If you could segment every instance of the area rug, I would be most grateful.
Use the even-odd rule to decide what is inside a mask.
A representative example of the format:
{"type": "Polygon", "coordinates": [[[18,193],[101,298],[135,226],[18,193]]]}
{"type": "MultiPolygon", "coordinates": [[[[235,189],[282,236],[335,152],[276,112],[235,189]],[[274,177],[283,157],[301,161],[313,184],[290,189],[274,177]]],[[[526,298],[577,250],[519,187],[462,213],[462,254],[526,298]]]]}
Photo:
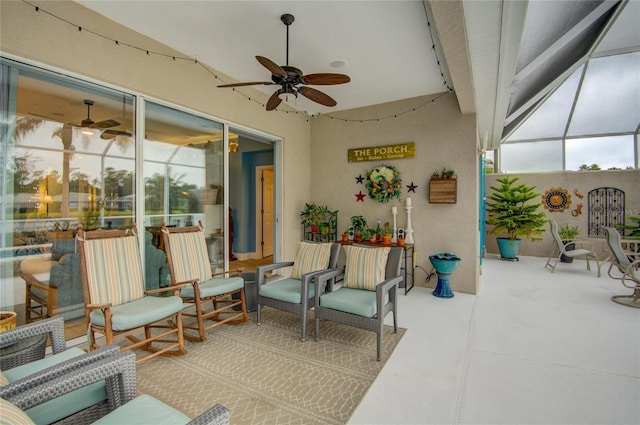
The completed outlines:
{"type": "Polygon", "coordinates": [[[207,341],[200,343],[186,342],[188,354],[180,357],[157,357],[138,365],[138,393],[152,395],[193,418],[218,402],[231,410],[231,424],[345,424],[382,368],[406,330],[400,328],[395,335],[391,326],[385,326],[381,362],[376,362],[376,333],[326,321],[321,321],[320,342],[314,342],[313,313],[308,322],[308,338],[306,342],[300,342],[299,316],[264,307],[262,326],[257,326],[255,313],[251,313],[249,322],[239,325],[223,325],[207,331],[207,341]]]}

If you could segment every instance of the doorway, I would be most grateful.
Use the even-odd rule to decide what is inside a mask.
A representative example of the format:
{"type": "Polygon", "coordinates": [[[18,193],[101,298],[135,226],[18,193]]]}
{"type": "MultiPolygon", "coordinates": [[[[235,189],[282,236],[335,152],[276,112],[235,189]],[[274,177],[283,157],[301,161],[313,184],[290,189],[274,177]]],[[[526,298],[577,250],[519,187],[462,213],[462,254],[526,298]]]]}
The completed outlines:
{"type": "Polygon", "coordinates": [[[274,208],[275,202],[274,179],[274,170],[273,166],[262,166],[256,168],[256,187],[261,189],[256,191],[256,245],[258,258],[265,258],[273,255],[274,235],[274,208]]]}

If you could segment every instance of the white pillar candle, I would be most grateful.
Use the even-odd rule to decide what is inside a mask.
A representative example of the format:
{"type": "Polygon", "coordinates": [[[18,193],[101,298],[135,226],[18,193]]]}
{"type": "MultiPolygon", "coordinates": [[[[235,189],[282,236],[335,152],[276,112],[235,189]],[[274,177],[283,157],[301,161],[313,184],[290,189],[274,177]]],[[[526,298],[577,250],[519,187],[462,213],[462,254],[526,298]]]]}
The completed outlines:
{"type": "Polygon", "coordinates": [[[410,206],[412,205],[412,201],[411,197],[408,197],[406,200],[406,206],[410,206]]]}
{"type": "Polygon", "coordinates": [[[396,206],[392,206],[392,214],[395,214],[393,215],[397,214],[397,208],[396,206]]]}

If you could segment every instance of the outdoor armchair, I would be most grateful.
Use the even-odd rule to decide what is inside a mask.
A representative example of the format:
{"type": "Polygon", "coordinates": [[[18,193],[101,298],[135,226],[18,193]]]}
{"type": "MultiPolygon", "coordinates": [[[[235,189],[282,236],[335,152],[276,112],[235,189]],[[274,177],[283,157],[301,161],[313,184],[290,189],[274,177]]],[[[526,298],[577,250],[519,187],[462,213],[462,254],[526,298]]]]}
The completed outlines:
{"type": "Polygon", "coordinates": [[[295,314],[301,317],[301,341],[306,341],[307,318],[308,310],[312,307],[316,289],[313,284],[313,277],[336,266],[341,245],[333,243],[298,242],[297,252],[294,261],[275,263],[257,267],[256,272],[258,278],[257,301],[257,322],[259,326],[262,321],[262,307],[267,306],[295,314]],[[291,277],[273,281],[268,280],[264,273],[284,268],[292,267],[291,277]]]}
{"type": "MultiPolygon", "coordinates": [[[[119,352],[121,347],[114,345],[108,346],[87,354],[81,349],[77,347],[66,349],[63,318],[58,316],[53,318],[24,325],[0,334],[0,346],[7,346],[18,343],[32,337],[44,336],[42,351],[22,350],[28,352],[25,357],[13,359],[16,365],[2,370],[0,378],[0,397],[10,399],[33,387],[49,381],[70,370],[88,365],[119,352]],[[47,334],[51,341],[52,355],[44,358],[44,346],[47,334]],[[66,366],[58,367],[61,363],[66,366]]],[[[91,418],[106,414],[108,409],[104,382],[98,382],[80,391],[73,392],[62,397],[33,407],[27,412],[33,421],[39,424],[46,424],[58,421],[77,423],[87,422],[91,418]]]]}
{"type": "Polygon", "coordinates": [[[640,260],[637,252],[629,253],[623,251],[621,237],[617,230],[613,228],[605,228],[609,248],[613,256],[608,272],[609,276],[614,279],[619,280],[625,287],[634,290],[630,295],[615,295],[611,297],[611,300],[617,303],[631,307],[640,308],[640,260]]]}
{"type": "Polygon", "coordinates": [[[145,291],[144,275],[141,260],[138,237],[135,226],[124,230],[98,230],[85,232],[81,227],[78,231],[78,241],[85,305],[85,314],[91,350],[96,348],[96,333],[106,336],[106,344],[113,344],[115,336],[125,333],[132,344],[121,348],[125,350],[140,348],[152,353],[138,360],[141,362],[157,355],[180,355],[185,354],[182,324],[182,316],[183,302],[179,295],[179,287],[161,288],[150,291],[145,291]],[[139,328],[144,328],[142,339],[130,334],[139,328]]]}
{"type": "Polygon", "coordinates": [[[171,282],[172,285],[186,285],[180,294],[184,301],[194,305],[195,313],[186,310],[182,315],[195,319],[184,324],[184,329],[198,332],[196,336],[185,333],[185,338],[194,341],[205,341],[205,331],[225,323],[230,324],[246,322],[248,318],[246,310],[244,287],[244,280],[241,276],[242,270],[238,269],[217,274],[213,274],[205,238],[202,222],[195,226],[181,227],[166,227],[163,222],[161,231],[168,262],[171,282]],[[205,308],[207,301],[212,303],[212,309],[205,308]],[[205,320],[212,320],[211,324],[205,325],[205,320]],[[239,299],[233,299],[233,294],[237,294],[239,299]],[[241,307],[239,311],[234,310],[234,307],[241,307]]]}
{"type": "Polygon", "coordinates": [[[393,314],[394,332],[397,332],[397,288],[403,278],[401,274],[401,262],[403,248],[393,247],[378,248],[354,246],[344,246],[346,257],[345,269],[320,274],[315,277],[315,328],[316,342],[319,338],[321,320],[328,320],[372,331],[377,333],[377,360],[380,361],[383,337],[384,319],[389,312],[393,314]],[[335,282],[342,279],[342,285],[339,289],[335,287],[335,282]],[[321,294],[320,289],[325,284],[327,288],[326,292],[321,294]]]}
{"type": "Polygon", "coordinates": [[[586,241],[574,240],[564,243],[560,237],[556,220],[549,220],[550,230],[553,237],[554,245],[553,249],[548,258],[545,267],[550,269],[552,273],[554,272],[556,267],[560,261],[562,255],[572,258],[584,256],[587,262],[587,270],[591,271],[590,264],[590,259],[595,261],[597,266],[597,277],[601,276],[601,264],[598,258],[594,253],[589,242],[586,241]],[[567,250],[567,246],[573,243],[576,249],[571,250],[567,250]]]}
{"type": "MultiPolygon", "coordinates": [[[[31,418],[30,412],[37,407],[53,402],[71,394],[81,394],[89,386],[103,383],[108,387],[106,404],[109,408],[99,415],[72,422],[77,423],[109,424],[118,425],[144,424],[155,425],[163,423],[175,425],[223,425],[229,423],[229,412],[224,406],[217,404],[192,420],[179,411],[148,395],[136,396],[136,368],[135,355],[131,352],[122,353],[116,352],[112,355],[98,360],[84,367],[77,367],[69,362],[62,363],[43,372],[42,376],[49,374],[48,379],[38,379],[37,385],[33,385],[21,392],[3,397],[2,404],[3,416],[15,418],[22,414],[26,424],[31,418]]],[[[90,352],[84,357],[92,357],[98,352],[90,352]]]]}

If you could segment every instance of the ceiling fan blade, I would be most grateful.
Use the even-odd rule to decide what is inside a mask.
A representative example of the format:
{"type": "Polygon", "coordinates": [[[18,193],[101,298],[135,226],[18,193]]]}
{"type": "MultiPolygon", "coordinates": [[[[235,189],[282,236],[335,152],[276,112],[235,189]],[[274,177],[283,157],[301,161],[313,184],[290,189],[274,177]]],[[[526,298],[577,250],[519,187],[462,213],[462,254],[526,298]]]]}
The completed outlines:
{"type": "Polygon", "coordinates": [[[102,132],[100,136],[102,139],[109,140],[114,138],[119,135],[128,136],[126,137],[131,137],[132,135],[131,133],[124,131],[114,130],[110,130],[109,129],[102,131],[102,132]]]}
{"type": "Polygon", "coordinates": [[[327,73],[318,73],[314,74],[305,75],[302,79],[303,83],[307,84],[316,85],[329,85],[342,84],[347,83],[351,81],[349,76],[343,74],[327,73]]]}
{"type": "Polygon", "coordinates": [[[302,86],[297,89],[299,93],[311,100],[320,104],[331,107],[336,106],[337,102],[332,98],[326,94],[318,90],[308,87],[302,86]]]}
{"type": "Polygon", "coordinates": [[[260,64],[261,64],[271,72],[272,74],[277,75],[283,77],[287,77],[288,75],[286,71],[278,65],[269,59],[265,57],[260,56],[256,56],[256,58],[260,64]]]}
{"type": "Polygon", "coordinates": [[[216,86],[219,88],[236,87],[244,86],[257,85],[272,85],[275,83],[271,82],[263,81],[265,82],[251,82],[235,83],[220,85],[216,86]]]}
{"type": "MultiPolygon", "coordinates": [[[[112,119],[102,121],[93,123],[87,127],[101,129],[105,129],[119,126],[120,124],[119,122],[112,119]]],[[[84,125],[84,120],[83,123],[84,125]]]]}
{"type": "Polygon", "coordinates": [[[278,107],[282,100],[278,95],[280,91],[275,91],[271,96],[268,100],[268,101],[266,105],[266,110],[269,111],[273,110],[278,107]]]}

